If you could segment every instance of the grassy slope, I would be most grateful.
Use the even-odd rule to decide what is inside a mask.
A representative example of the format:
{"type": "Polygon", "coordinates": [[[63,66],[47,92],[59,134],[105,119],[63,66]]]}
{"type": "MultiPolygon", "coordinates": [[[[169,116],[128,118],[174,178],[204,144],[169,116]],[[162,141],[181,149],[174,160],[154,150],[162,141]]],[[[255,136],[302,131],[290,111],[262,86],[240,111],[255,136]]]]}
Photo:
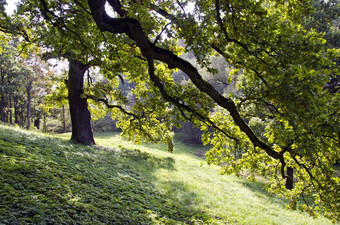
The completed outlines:
{"type": "Polygon", "coordinates": [[[45,135],[30,133],[0,126],[0,224],[142,224],[328,224],[332,223],[325,218],[313,219],[307,215],[298,211],[289,211],[285,209],[285,201],[270,195],[263,189],[263,185],[232,176],[220,176],[218,166],[201,165],[202,159],[193,155],[198,149],[177,142],[175,154],[166,153],[164,145],[149,145],[137,146],[121,139],[119,135],[107,134],[97,135],[96,140],[98,144],[107,147],[84,147],[79,145],[71,144],[67,141],[45,135]]]}

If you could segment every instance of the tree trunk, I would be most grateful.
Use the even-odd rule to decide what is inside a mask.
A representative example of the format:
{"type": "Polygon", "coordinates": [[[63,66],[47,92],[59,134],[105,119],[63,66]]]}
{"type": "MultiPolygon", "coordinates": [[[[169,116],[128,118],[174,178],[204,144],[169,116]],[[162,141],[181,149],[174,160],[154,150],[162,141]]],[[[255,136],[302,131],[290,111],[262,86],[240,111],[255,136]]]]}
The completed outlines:
{"type": "Polygon", "coordinates": [[[285,186],[288,190],[292,190],[293,188],[293,184],[294,184],[293,180],[294,170],[293,168],[288,166],[287,169],[287,176],[285,186]]]}
{"type": "MultiPolygon", "coordinates": [[[[23,108],[21,108],[21,127],[24,127],[24,123],[25,119],[24,112],[23,108]]],[[[22,107],[24,107],[23,105],[22,107]]]]}
{"type": "Polygon", "coordinates": [[[63,104],[62,109],[62,117],[63,129],[63,133],[67,132],[66,131],[66,122],[65,111],[65,107],[63,104]]]}
{"type": "Polygon", "coordinates": [[[10,124],[13,125],[13,109],[12,98],[10,95],[9,100],[9,115],[10,113],[9,117],[10,115],[9,120],[10,124]]]}
{"type": "Polygon", "coordinates": [[[31,86],[29,83],[27,87],[26,86],[27,96],[27,124],[26,128],[29,129],[30,129],[30,125],[31,109],[31,86]]]}
{"type": "Polygon", "coordinates": [[[46,115],[44,112],[43,119],[43,132],[47,133],[45,132],[47,132],[47,126],[46,115]]]}
{"type": "Polygon", "coordinates": [[[19,125],[19,111],[18,107],[19,109],[17,97],[14,97],[13,101],[14,107],[14,123],[19,125]]]}
{"type": "Polygon", "coordinates": [[[2,70],[0,71],[1,75],[1,82],[2,92],[0,93],[1,95],[0,105],[0,109],[1,121],[4,122],[5,122],[5,111],[4,113],[5,108],[5,104],[4,97],[5,93],[4,86],[4,80],[5,72],[2,70]]]}
{"type": "Polygon", "coordinates": [[[40,127],[40,118],[36,118],[34,121],[34,125],[39,131],[40,127]]]}
{"type": "Polygon", "coordinates": [[[91,127],[91,116],[89,111],[87,107],[87,100],[81,96],[83,93],[83,81],[84,75],[89,66],[81,63],[75,60],[69,60],[69,75],[67,83],[68,91],[68,97],[71,117],[72,127],[72,135],[71,140],[81,144],[88,145],[95,144],[91,127]]]}

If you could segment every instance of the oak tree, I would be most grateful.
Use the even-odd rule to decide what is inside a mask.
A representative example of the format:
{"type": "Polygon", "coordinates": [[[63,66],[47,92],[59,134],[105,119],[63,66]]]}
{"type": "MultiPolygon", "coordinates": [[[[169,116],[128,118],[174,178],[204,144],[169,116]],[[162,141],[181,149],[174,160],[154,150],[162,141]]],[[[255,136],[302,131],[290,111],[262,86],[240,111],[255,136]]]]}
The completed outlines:
{"type": "MultiPolygon", "coordinates": [[[[339,219],[339,204],[340,200],[339,179],[334,173],[334,163],[339,157],[339,94],[332,95],[324,88],[329,78],[340,72],[334,62],[339,56],[339,49],[326,49],[324,36],[312,29],[308,30],[303,27],[303,20],[313,9],[309,1],[223,1],[218,0],[190,2],[191,10],[187,9],[189,2],[174,1],[150,1],[88,0],[92,15],[101,30],[119,35],[124,34],[138,46],[147,66],[149,78],[158,90],[154,90],[156,95],[162,95],[163,100],[176,107],[182,117],[195,122],[206,132],[203,138],[204,142],[215,146],[207,153],[208,163],[224,163],[224,173],[239,173],[246,169],[271,177],[270,189],[285,193],[292,199],[293,205],[297,203],[298,196],[313,194],[316,198],[316,204],[324,208],[327,216],[339,219]],[[241,97],[223,95],[204,79],[193,65],[179,57],[176,49],[167,43],[169,38],[184,39],[187,50],[193,51],[199,65],[211,72],[217,72],[209,65],[209,57],[213,54],[222,55],[233,69],[229,75],[239,74],[238,87],[243,93],[241,97]],[[184,87],[163,75],[160,68],[164,64],[171,70],[176,69],[182,70],[189,78],[191,83],[184,87]],[[104,8],[107,1],[115,13],[114,17],[109,16],[104,8]],[[242,149],[243,153],[240,158],[231,154],[235,149],[242,149]],[[219,109],[214,113],[209,113],[212,107],[219,109]],[[212,133],[207,127],[215,128],[212,133]],[[285,183],[288,190],[284,191],[285,183]]],[[[304,207],[309,210],[307,202],[304,207]]]]}
{"type": "MultiPolygon", "coordinates": [[[[189,120],[204,131],[202,141],[213,146],[206,154],[208,163],[223,165],[222,173],[234,173],[238,175],[247,172],[253,179],[256,173],[269,178],[268,188],[289,198],[293,208],[304,195],[314,195],[314,206],[306,201],[300,206],[312,213],[321,209],[327,216],[336,220],[340,218],[340,201],[339,178],[335,173],[334,163],[340,158],[339,107],[339,92],[331,93],[325,88],[330,78],[340,74],[336,63],[340,53],[339,49],[333,49],[328,46],[323,34],[306,26],[306,20],[313,11],[312,1],[250,0],[235,1],[231,0],[163,1],[143,0],[139,1],[101,0],[54,1],[38,0],[25,2],[32,7],[25,11],[31,15],[43,15],[32,21],[41,23],[41,27],[48,26],[53,35],[45,33],[43,41],[58,37],[61,52],[71,49],[75,56],[88,56],[99,59],[103,74],[107,77],[107,81],[98,84],[84,94],[89,100],[101,103],[97,105],[98,109],[111,108],[114,116],[123,130],[123,134],[136,140],[162,141],[167,143],[170,151],[173,147],[171,127],[182,121],[189,120]],[[210,61],[212,55],[225,58],[229,83],[237,76],[237,85],[240,95],[227,94],[217,89],[201,75],[199,66],[212,74],[219,72],[210,61]],[[136,83],[132,93],[137,100],[131,105],[116,88],[117,78],[136,83]],[[184,72],[189,82],[182,83],[172,78],[177,69],[184,72]],[[195,65],[179,56],[183,52],[193,52],[195,65]],[[99,29],[98,36],[86,31],[99,29]],[[176,44],[178,40],[184,40],[184,48],[176,44]],[[84,49],[92,49],[91,54],[83,54],[84,49]],[[53,28],[62,29],[62,33],[55,33],[53,28]],[[235,150],[242,154],[234,154],[235,150]]],[[[85,65],[89,62],[80,57],[80,61],[85,65]]],[[[59,48],[54,43],[51,48],[59,48]]]]}

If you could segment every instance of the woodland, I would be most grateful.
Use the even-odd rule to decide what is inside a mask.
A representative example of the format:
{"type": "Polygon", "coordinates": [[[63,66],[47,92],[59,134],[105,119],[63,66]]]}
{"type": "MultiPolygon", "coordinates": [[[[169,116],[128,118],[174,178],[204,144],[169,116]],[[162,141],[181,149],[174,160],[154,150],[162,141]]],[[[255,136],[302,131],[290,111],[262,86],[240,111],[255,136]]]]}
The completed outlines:
{"type": "MultiPolygon", "coordinates": [[[[93,132],[119,132],[122,137],[137,144],[148,143],[163,143],[168,152],[175,154],[174,136],[181,132],[187,144],[205,146],[204,157],[206,165],[218,165],[221,173],[245,177],[253,182],[258,179],[265,180],[267,191],[288,200],[287,208],[303,210],[313,217],[324,216],[336,222],[340,220],[340,64],[340,0],[334,0],[240,0],[20,0],[16,2],[14,12],[8,12],[10,1],[0,0],[0,118],[2,123],[47,133],[60,133],[71,132],[71,143],[92,147],[97,144],[93,132]]],[[[2,160],[10,159],[4,156],[2,160]]]]}

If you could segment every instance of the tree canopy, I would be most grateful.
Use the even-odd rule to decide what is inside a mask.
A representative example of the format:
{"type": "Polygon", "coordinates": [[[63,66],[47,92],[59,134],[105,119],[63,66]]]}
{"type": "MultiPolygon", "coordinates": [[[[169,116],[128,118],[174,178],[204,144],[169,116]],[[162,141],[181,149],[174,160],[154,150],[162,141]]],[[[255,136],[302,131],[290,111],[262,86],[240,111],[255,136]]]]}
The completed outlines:
{"type": "MultiPolygon", "coordinates": [[[[96,61],[107,81],[96,85],[84,92],[84,96],[96,102],[99,109],[106,107],[112,110],[113,117],[119,119],[118,125],[122,128],[123,134],[137,141],[162,141],[168,144],[168,149],[172,151],[172,127],[187,119],[204,131],[203,142],[213,146],[206,155],[208,162],[223,165],[222,172],[239,174],[249,172],[252,179],[256,173],[270,178],[269,189],[286,196],[292,200],[293,208],[301,196],[314,195],[316,205],[301,204],[301,207],[311,212],[322,210],[329,217],[338,220],[340,216],[340,178],[335,173],[334,165],[340,158],[339,91],[330,92],[327,86],[330,79],[339,76],[338,62],[340,51],[335,44],[328,45],[320,25],[311,26],[315,17],[315,1],[247,0],[238,1],[230,0],[165,1],[142,0],[93,0],[83,1],[43,0],[29,1],[21,0],[18,13],[25,16],[23,26],[34,37],[39,34],[40,44],[49,50],[56,50],[85,63],[96,61]],[[219,90],[201,75],[199,68],[203,68],[213,75],[219,72],[211,61],[214,56],[224,57],[228,83],[235,82],[240,94],[236,95],[219,90]],[[119,79],[136,83],[131,91],[137,100],[132,104],[116,89],[119,79]],[[185,83],[173,79],[173,74],[179,70],[184,72],[189,81],[185,83]],[[194,55],[195,65],[180,56],[189,51],[194,55]],[[179,40],[184,41],[184,46],[177,45],[179,40]]],[[[339,17],[326,18],[334,36],[338,31],[339,17]]],[[[338,1],[332,1],[332,12],[338,15],[340,6],[338,1]]]]}

